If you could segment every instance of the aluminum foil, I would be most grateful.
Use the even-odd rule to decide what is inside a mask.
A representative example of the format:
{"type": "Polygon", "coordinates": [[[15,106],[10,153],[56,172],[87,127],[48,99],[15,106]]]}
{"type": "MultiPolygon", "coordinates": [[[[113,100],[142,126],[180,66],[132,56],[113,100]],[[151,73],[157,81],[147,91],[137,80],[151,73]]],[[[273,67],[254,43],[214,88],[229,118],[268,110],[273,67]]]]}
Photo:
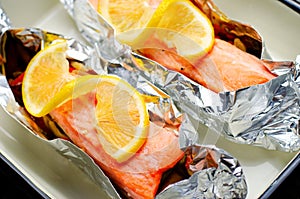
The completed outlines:
{"type": "MultiPolygon", "coordinates": [[[[295,61],[279,62],[273,62],[274,67],[272,72],[280,76],[266,83],[253,86],[231,92],[227,92],[215,93],[196,83],[176,72],[170,71],[162,66],[131,51],[128,46],[120,44],[115,38],[115,32],[111,25],[100,15],[96,11],[86,0],[61,0],[66,9],[77,24],[79,30],[89,43],[97,49],[98,56],[110,62],[126,67],[130,66],[131,70],[135,70],[135,75],[140,76],[151,82],[156,86],[170,95],[178,108],[201,124],[206,125],[209,129],[234,142],[253,145],[263,147],[270,150],[279,150],[289,152],[300,150],[299,120],[300,118],[299,101],[299,57],[295,61]]],[[[194,142],[194,138],[200,135],[188,135],[182,135],[181,143],[183,148],[187,143],[194,142]]],[[[267,57],[267,52],[264,48],[263,42],[258,41],[263,57],[267,57]]],[[[108,71],[108,67],[94,69],[108,71]]],[[[110,73],[114,73],[119,70],[109,70],[110,73]]],[[[214,10],[210,11],[219,15],[214,10]]],[[[216,8],[207,6],[209,9],[216,8]]],[[[205,1],[207,4],[211,1],[205,1]]],[[[245,32],[244,28],[240,29],[245,32]]]]}
{"type": "Polygon", "coordinates": [[[211,21],[214,28],[216,37],[218,37],[231,43],[243,50],[260,58],[263,53],[264,49],[262,38],[256,30],[252,26],[233,20],[229,18],[216,6],[212,0],[191,0],[196,6],[202,10],[202,12],[206,14],[211,21]]]}
{"type": "Polygon", "coordinates": [[[205,198],[246,198],[246,192],[244,191],[245,181],[241,181],[241,168],[237,167],[238,163],[230,157],[228,153],[222,150],[218,149],[214,147],[208,147],[194,146],[188,148],[186,153],[186,157],[190,163],[189,166],[189,171],[193,173],[189,179],[183,180],[171,185],[161,192],[157,197],[157,199],[172,198],[182,198],[186,199],[205,198]],[[207,172],[202,172],[204,168],[207,172]],[[224,179],[228,183],[224,184],[224,179]],[[240,189],[240,192],[235,191],[240,189]]]}
{"type": "MultiPolygon", "coordinates": [[[[119,194],[108,178],[89,156],[69,141],[58,138],[49,139],[42,131],[38,126],[35,119],[29,116],[24,109],[18,95],[18,90],[14,90],[8,82],[17,77],[17,75],[24,71],[27,65],[26,64],[34,54],[56,39],[63,38],[67,40],[69,48],[67,55],[70,60],[76,61],[84,66],[84,71],[90,70],[89,66],[93,66],[100,73],[113,72],[123,77],[131,84],[144,93],[155,95],[160,97],[159,103],[148,107],[148,110],[161,117],[165,117],[166,112],[169,119],[184,118],[182,125],[178,133],[181,134],[188,129],[184,134],[192,133],[196,130],[189,121],[174,104],[171,98],[144,78],[138,75],[135,70],[126,69],[108,61],[99,56],[99,50],[84,45],[71,38],[67,38],[61,35],[34,28],[16,29],[6,28],[1,36],[0,44],[1,44],[0,54],[3,59],[1,60],[0,87],[0,99],[1,105],[6,111],[8,115],[14,118],[18,121],[26,128],[39,137],[41,142],[45,142],[55,148],[57,152],[67,158],[74,163],[81,169],[96,183],[103,188],[103,191],[108,198],[121,198],[119,194]],[[10,56],[10,50],[14,51],[14,56],[10,56]],[[14,64],[17,59],[18,64],[14,64]]],[[[207,198],[231,198],[235,196],[239,198],[245,198],[247,193],[247,184],[241,166],[236,159],[224,151],[212,146],[189,145],[181,148],[187,152],[181,164],[185,166],[183,170],[191,174],[191,178],[182,181],[183,185],[178,184],[170,185],[157,195],[158,198],[173,198],[173,192],[177,194],[181,193],[178,198],[184,195],[188,198],[204,196],[207,198]],[[185,194],[186,188],[191,183],[199,183],[197,187],[202,189],[193,189],[193,197],[189,194],[185,194]]],[[[165,118],[159,118],[160,121],[165,118]]]]}
{"type": "Polygon", "coordinates": [[[8,18],[6,13],[1,6],[0,4],[0,29],[1,33],[10,27],[11,25],[10,19],[8,18]]]}
{"type": "MultiPolygon", "coordinates": [[[[39,138],[41,142],[44,142],[52,146],[57,150],[59,154],[65,157],[71,161],[77,166],[85,172],[93,181],[103,188],[103,195],[108,196],[105,198],[120,198],[114,187],[107,176],[103,172],[88,155],[81,150],[69,141],[62,139],[54,139],[50,140],[46,138],[41,129],[35,121],[25,112],[23,107],[18,103],[7,80],[7,76],[5,74],[5,64],[13,60],[9,60],[1,61],[2,70],[0,72],[0,104],[8,114],[6,115],[12,117],[27,129],[39,138]]],[[[48,34],[44,31],[37,29],[24,29],[24,31],[14,29],[4,28],[3,31],[0,42],[1,44],[0,55],[3,56],[6,52],[4,45],[7,39],[6,35],[8,31],[13,31],[11,32],[17,33],[24,43],[24,45],[34,46],[44,44],[48,42],[46,38],[53,38],[54,35],[60,37],[64,37],[62,36],[50,33],[48,34]]],[[[84,52],[89,52],[89,48],[82,45],[73,39],[69,38],[69,45],[77,51],[84,52]]],[[[17,54],[10,59],[17,59],[23,54],[17,54]]],[[[35,49],[39,51],[39,48],[35,49]]],[[[85,53],[80,53],[83,55],[85,53]]],[[[5,15],[1,16],[4,17],[5,15]]]]}

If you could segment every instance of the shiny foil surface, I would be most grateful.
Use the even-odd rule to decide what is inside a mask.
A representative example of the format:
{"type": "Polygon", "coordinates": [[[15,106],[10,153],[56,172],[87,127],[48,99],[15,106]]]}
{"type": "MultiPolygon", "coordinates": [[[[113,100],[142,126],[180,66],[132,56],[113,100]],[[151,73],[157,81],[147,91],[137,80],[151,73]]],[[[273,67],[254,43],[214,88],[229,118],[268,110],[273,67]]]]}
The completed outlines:
{"type": "MultiPolygon", "coordinates": [[[[177,133],[181,137],[191,137],[197,133],[197,130],[190,121],[188,116],[179,109],[170,96],[147,80],[147,76],[142,75],[141,71],[132,67],[136,65],[129,65],[125,68],[121,65],[117,64],[119,59],[110,60],[111,53],[98,48],[97,45],[90,47],[83,44],[71,38],[67,38],[61,35],[34,28],[11,29],[7,26],[3,31],[0,42],[1,45],[0,54],[2,58],[1,63],[0,86],[0,99],[1,105],[6,111],[8,115],[14,118],[18,121],[27,129],[38,136],[41,141],[54,147],[58,153],[67,158],[74,163],[81,169],[97,184],[102,187],[107,198],[121,198],[119,193],[108,178],[89,156],[72,143],[64,139],[56,138],[48,138],[46,134],[39,127],[35,119],[30,116],[21,105],[22,101],[18,93],[18,88],[12,88],[8,82],[18,74],[24,72],[26,66],[26,61],[37,52],[56,39],[66,39],[68,42],[68,47],[67,56],[69,60],[75,61],[83,66],[85,72],[91,70],[96,71],[100,74],[107,73],[113,73],[122,77],[135,87],[142,93],[159,98],[157,102],[148,104],[147,107],[151,117],[155,117],[157,122],[163,121],[167,118],[169,122],[182,122],[181,127],[177,133]],[[14,56],[7,56],[10,54],[9,50],[15,50],[14,56]],[[21,62],[16,66],[13,64],[17,59],[21,62]],[[18,51],[18,49],[25,49],[29,51],[22,50],[18,51]],[[18,46],[14,46],[17,42],[18,46]],[[104,54],[107,56],[99,56],[104,54]]],[[[247,185],[243,171],[237,159],[233,157],[226,152],[213,146],[198,145],[196,140],[181,147],[186,152],[184,157],[180,162],[180,170],[192,176],[184,180],[170,185],[161,191],[156,198],[182,198],[182,195],[192,198],[198,197],[213,198],[245,198],[247,193],[247,185]],[[191,186],[190,193],[186,193],[187,186],[191,186]]],[[[130,52],[127,47],[125,47],[125,52],[130,52]]],[[[156,79],[164,83],[165,80],[156,79]]],[[[121,47],[116,50],[123,50],[121,47]]],[[[138,55],[135,60],[138,61],[138,55]]]]}
{"type": "MultiPolygon", "coordinates": [[[[300,118],[299,101],[299,56],[295,61],[275,62],[269,61],[275,66],[271,72],[280,76],[263,84],[256,85],[233,91],[216,93],[211,91],[180,74],[176,72],[170,71],[164,67],[131,51],[128,46],[120,44],[114,37],[115,32],[112,26],[102,17],[95,10],[86,0],[61,0],[67,10],[76,23],[79,30],[89,43],[96,48],[99,57],[117,65],[126,68],[130,67],[130,70],[135,70],[135,76],[142,77],[170,95],[177,107],[185,113],[197,121],[199,125],[193,126],[205,125],[211,130],[228,139],[234,142],[258,146],[271,150],[277,150],[289,152],[300,150],[299,120],[300,118]]],[[[263,58],[269,58],[267,51],[264,47],[262,39],[256,31],[251,27],[239,24],[239,29],[232,31],[238,36],[243,35],[249,37],[253,43],[256,43],[255,48],[256,56],[259,52],[263,58]],[[251,35],[245,35],[249,29],[251,35]]],[[[216,9],[216,5],[211,5],[212,1],[196,1],[206,9],[206,13],[215,15],[220,17],[223,13],[216,9]]],[[[237,22],[222,17],[214,23],[224,24],[225,28],[237,22]]],[[[107,65],[101,69],[97,68],[95,70],[109,71],[109,73],[114,73],[121,69],[110,69],[107,65]]],[[[183,135],[184,139],[190,137],[190,135],[183,135]]],[[[181,143],[187,143],[186,139],[181,143]]]]}
{"type": "Polygon", "coordinates": [[[161,192],[157,197],[158,199],[171,198],[183,198],[187,199],[204,198],[245,198],[247,194],[245,189],[246,181],[241,178],[242,172],[237,160],[232,159],[230,155],[223,150],[218,149],[212,146],[203,147],[199,146],[193,146],[188,148],[186,154],[189,163],[189,171],[194,174],[189,179],[183,180],[171,185],[161,192]]]}

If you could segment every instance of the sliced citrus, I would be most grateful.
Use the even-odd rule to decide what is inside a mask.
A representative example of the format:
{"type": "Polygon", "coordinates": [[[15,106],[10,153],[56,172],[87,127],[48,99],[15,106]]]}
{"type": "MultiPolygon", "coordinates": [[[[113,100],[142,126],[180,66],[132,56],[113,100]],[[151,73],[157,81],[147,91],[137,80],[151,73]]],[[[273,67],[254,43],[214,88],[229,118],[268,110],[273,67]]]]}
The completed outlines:
{"type": "Polygon", "coordinates": [[[146,26],[154,12],[161,0],[89,0],[97,10],[108,22],[112,24],[116,30],[118,35],[117,36],[120,41],[125,43],[129,42],[134,39],[138,35],[139,35],[142,30],[146,26]],[[128,32],[129,30],[130,34],[120,34],[120,33],[128,32]]]}
{"type": "Polygon", "coordinates": [[[97,98],[96,113],[97,126],[99,140],[106,152],[107,153],[119,162],[125,161],[135,154],[138,151],[145,141],[148,133],[149,123],[149,117],[144,100],[141,94],[127,82],[115,76],[101,76],[97,85],[96,100],[97,98]]]}
{"type": "Polygon", "coordinates": [[[145,141],[147,136],[149,123],[149,118],[143,96],[127,82],[115,76],[109,75],[88,75],[76,77],[69,73],[69,64],[66,55],[67,45],[66,41],[62,41],[50,45],[35,55],[28,65],[24,75],[22,90],[22,95],[25,107],[31,115],[38,117],[44,116],[65,102],[92,91],[96,89],[96,97],[97,101],[95,114],[97,119],[99,139],[105,151],[119,162],[125,161],[137,152],[141,147],[145,141]]]}
{"type": "Polygon", "coordinates": [[[84,76],[77,78],[69,73],[69,63],[66,57],[67,41],[60,41],[50,45],[40,51],[32,58],[27,67],[24,76],[22,86],[22,96],[25,107],[30,114],[37,117],[42,117],[61,104],[70,99],[91,91],[97,83],[98,79],[93,75],[84,76]]]}
{"type": "Polygon", "coordinates": [[[67,49],[67,44],[64,40],[51,45],[40,51],[33,57],[29,63],[25,72],[22,87],[22,93],[24,104],[29,113],[35,116],[41,116],[45,113],[48,108],[49,102],[60,89],[65,85],[67,81],[70,81],[69,66],[65,53],[67,49]]]}
{"type": "Polygon", "coordinates": [[[183,57],[193,63],[198,60],[203,55],[210,51],[214,44],[214,30],[212,24],[205,14],[200,11],[194,4],[187,0],[163,0],[154,14],[142,35],[137,39],[133,45],[134,49],[149,48],[155,48],[172,51],[183,57]]]}
{"type": "Polygon", "coordinates": [[[153,48],[172,51],[188,60],[192,64],[198,61],[201,56],[204,55],[211,50],[214,44],[214,30],[210,21],[204,13],[192,3],[188,0],[103,0],[90,0],[93,5],[103,17],[113,25],[117,31],[117,35],[116,36],[119,41],[130,46],[135,50],[149,48],[153,48]]]}

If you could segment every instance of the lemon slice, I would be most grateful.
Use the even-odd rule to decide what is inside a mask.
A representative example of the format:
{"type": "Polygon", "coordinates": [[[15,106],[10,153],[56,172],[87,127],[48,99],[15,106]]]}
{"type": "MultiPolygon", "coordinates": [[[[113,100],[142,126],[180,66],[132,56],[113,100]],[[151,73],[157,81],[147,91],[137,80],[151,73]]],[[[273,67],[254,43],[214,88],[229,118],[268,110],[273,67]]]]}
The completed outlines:
{"type": "Polygon", "coordinates": [[[164,50],[168,50],[174,52],[190,61],[192,64],[211,50],[214,44],[214,30],[212,24],[205,14],[200,11],[194,4],[187,0],[163,0],[155,12],[142,35],[137,38],[132,46],[134,49],[149,48],[156,48],[164,50]]]}
{"type": "Polygon", "coordinates": [[[115,76],[101,76],[97,85],[96,100],[97,98],[96,113],[97,126],[99,140],[105,150],[108,154],[119,162],[127,161],[131,157],[138,151],[145,141],[147,137],[149,125],[149,117],[144,100],[141,94],[127,82],[115,76]]]}
{"type": "Polygon", "coordinates": [[[200,58],[211,50],[214,44],[214,30],[212,24],[205,14],[200,11],[195,5],[188,0],[103,0],[89,0],[97,10],[116,30],[117,34],[116,36],[119,41],[130,46],[134,50],[138,50],[148,48],[171,51],[185,58],[193,64],[197,62],[200,58]]]}
{"type": "Polygon", "coordinates": [[[100,14],[115,28],[117,33],[117,37],[119,41],[127,43],[133,40],[138,36],[148,23],[155,10],[157,6],[161,0],[90,0],[90,1],[100,14]],[[123,32],[125,34],[119,34],[123,32]]]}
{"type": "Polygon", "coordinates": [[[41,117],[47,114],[55,108],[70,99],[77,97],[94,89],[98,81],[97,76],[91,75],[84,76],[77,78],[69,73],[69,63],[66,57],[67,43],[64,39],[48,46],[36,54],[29,63],[24,74],[22,85],[22,98],[26,109],[32,116],[41,117]]]}
{"type": "Polygon", "coordinates": [[[127,82],[115,76],[109,75],[89,75],[76,77],[69,73],[69,64],[66,55],[67,45],[66,41],[61,41],[50,45],[35,55],[30,62],[25,72],[22,87],[22,95],[25,107],[31,115],[38,117],[44,116],[68,100],[76,98],[81,95],[91,92],[96,92],[96,111],[95,113],[99,140],[105,151],[119,162],[125,161],[137,152],[145,142],[147,136],[149,125],[149,118],[144,99],[140,93],[127,82]]]}
{"type": "MultiPolygon", "coordinates": [[[[23,81],[22,86],[22,96],[25,107],[31,115],[38,117],[45,115],[51,107],[53,102],[53,98],[61,89],[67,82],[73,79],[69,73],[69,64],[66,58],[65,53],[67,49],[67,45],[66,41],[61,41],[54,44],[50,45],[37,53],[31,60],[28,65],[25,72],[23,81]]],[[[69,85],[64,89],[68,90],[69,85]]]]}

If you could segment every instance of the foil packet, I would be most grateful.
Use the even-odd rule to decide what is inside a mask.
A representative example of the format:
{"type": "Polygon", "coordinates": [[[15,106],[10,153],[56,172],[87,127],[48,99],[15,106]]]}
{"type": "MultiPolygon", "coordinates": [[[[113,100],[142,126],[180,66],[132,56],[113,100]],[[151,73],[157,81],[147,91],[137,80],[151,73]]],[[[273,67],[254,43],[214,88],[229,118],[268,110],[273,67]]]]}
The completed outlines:
{"type": "MultiPolygon", "coordinates": [[[[74,163],[81,169],[97,184],[102,187],[107,198],[121,198],[120,194],[110,180],[88,155],[68,140],[59,138],[48,134],[39,124],[38,118],[31,117],[23,107],[20,95],[20,84],[12,84],[11,80],[17,78],[25,69],[29,60],[40,50],[56,39],[63,39],[67,40],[69,48],[67,54],[69,61],[74,61],[84,67],[85,71],[97,69],[107,68],[107,71],[102,70],[98,73],[107,73],[110,69],[124,78],[141,92],[158,96],[161,102],[147,108],[158,117],[163,117],[166,115],[171,118],[179,119],[183,116],[182,128],[180,128],[178,134],[183,134],[183,131],[189,129],[189,132],[193,132],[192,125],[177,108],[170,97],[151,83],[131,70],[124,70],[125,68],[120,68],[99,56],[98,50],[85,45],[73,39],[57,34],[34,28],[24,28],[16,29],[10,28],[10,24],[2,29],[0,44],[1,65],[0,84],[0,103],[9,116],[13,117],[27,129],[40,138],[41,142],[45,142],[55,148],[59,154],[65,157],[74,163]]],[[[213,146],[195,145],[187,145],[183,148],[186,152],[184,157],[177,166],[183,166],[185,171],[190,177],[162,189],[156,198],[182,198],[183,194],[186,198],[245,198],[247,194],[247,185],[243,171],[237,159],[236,159],[226,152],[213,146]],[[185,192],[188,185],[189,194],[185,192]]],[[[164,118],[158,118],[159,122],[164,118]]],[[[5,14],[0,17],[7,17],[5,14]]],[[[167,175],[164,179],[168,179],[167,175]]]]}
{"type": "MultiPolygon", "coordinates": [[[[300,147],[299,121],[300,117],[299,102],[299,69],[300,55],[293,61],[273,62],[272,72],[279,76],[265,83],[248,87],[234,91],[216,93],[212,91],[176,72],[171,71],[160,65],[132,51],[129,47],[118,42],[115,38],[116,34],[114,28],[100,15],[97,12],[87,0],[61,0],[63,5],[75,22],[79,30],[87,41],[98,50],[98,56],[117,66],[113,69],[109,68],[107,63],[103,68],[94,69],[97,71],[107,71],[110,73],[115,73],[124,68],[128,68],[135,71],[135,76],[144,78],[171,96],[176,106],[190,118],[198,123],[198,126],[204,125],[210,129],[208,131],[215,132],[229,140],[242,144],[247,144],[262,147],[271,150],[278,150],[288,152],[299,151],[300,147]]],[[[229,19],[214,5],[212,1],[201,1],[194,1],[201,7],[208,16],[214,19],[213,24],[222,27],[217,33],[224,38],[233,38],[233,42],[242,43],[248,52],[252,53],[257,56],[270,59],[269,55],[262,39],[256,31],[250,26],[229,19]]],[[[199,142],[200,132],[193,135],[191,134],[187,135],[181,134],[181,147],[199,142]]]]}

